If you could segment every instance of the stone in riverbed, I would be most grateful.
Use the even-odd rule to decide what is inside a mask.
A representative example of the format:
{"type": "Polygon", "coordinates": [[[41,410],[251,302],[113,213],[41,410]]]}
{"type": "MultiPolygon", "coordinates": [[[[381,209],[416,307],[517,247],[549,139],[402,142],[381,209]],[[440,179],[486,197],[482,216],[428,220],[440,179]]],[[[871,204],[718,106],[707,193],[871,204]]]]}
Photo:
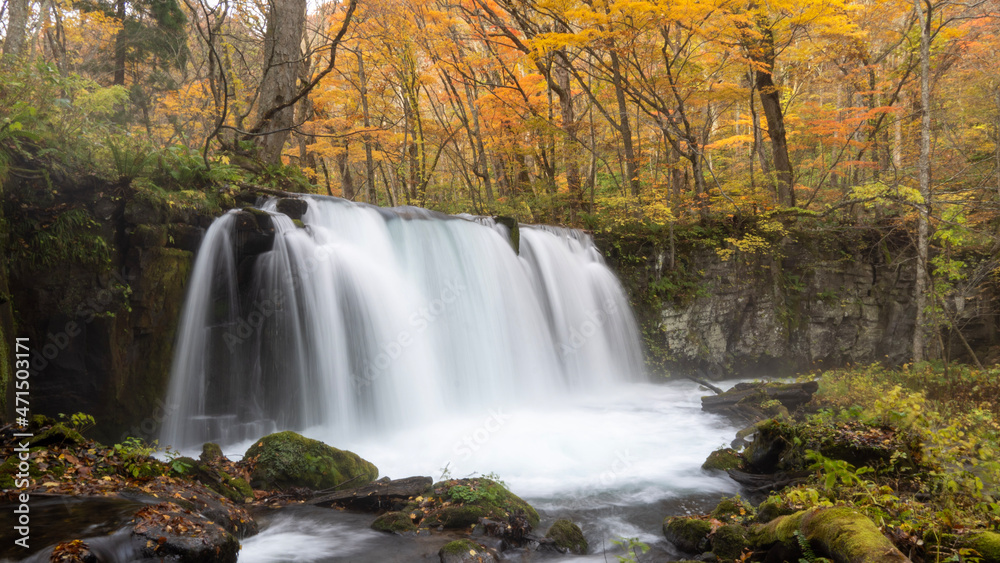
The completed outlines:
{"type": "Polygon", "coordinates": [[[742,461],[742,457],[733,448],[724,448],[711,453],[702,465],[702,469],[708,471],[726,471],[738,468],[742,461]]]}
{"type": "Polygon", "coordinates": [[[701,553],[710,547],[708,537],[712,529],[711,523],[704,520],[680,517],[668,517],[663,524],[665,538],[681,551],[692,553],[701,553]]]}
{"type": "Polygon", "coordinates": [[[450,542],[439,550],[439,555],[441,563],[494,563],[498,560],[491,552],[482,546],[470,540],[464,539],[450,542]]]}
{"type": "Polygon", "coordinates": [[[371,527],[376,530],[390,533],[403,534],[417,531],[417,527],[413,522],[409,513],[399,512],[389,512],[380,516],[372,523],[371,527]]]}
{"type": "Polygon", "coordinates": [[[285,431],[267,436],[259,440],[246,451],[245,458],[251,466],[251,484],[254,488],[267,490],[300,487],[318,490],[363,486],[379,476],[377,467],[351,452],[340,450],[290,431],[285,431]]]}
{"type": "Polygon", "coordinates": [[[544,537],[554,540],[555,546],[562,551],[582,555],[587,553],[589,547],[587,542],[580,527],[571,521],[566,519],[562,519],[555,521],[544,537]]]}
{"type": "Polygon", "coordinates": [[[309,504],[326,507],[335,506],[356,510],[375,512],[387,510],[393,511],[402,509],[409,499],[428,493],[433,481],[431,477],[416,477],[394,480],[384,478],[359,488],[340,491],[311,500],[309,504]]]}
{"type": "Polygon", "coordinates": [[[214,522],[199,514],[188,511],[173,503],[162,503],[141,508],[136,514],[130,524],[133,536],[144,542],[141,555],[146,558],[164,559],[184,563],[236,563],[240,545],[236,538],[214,522]]]}

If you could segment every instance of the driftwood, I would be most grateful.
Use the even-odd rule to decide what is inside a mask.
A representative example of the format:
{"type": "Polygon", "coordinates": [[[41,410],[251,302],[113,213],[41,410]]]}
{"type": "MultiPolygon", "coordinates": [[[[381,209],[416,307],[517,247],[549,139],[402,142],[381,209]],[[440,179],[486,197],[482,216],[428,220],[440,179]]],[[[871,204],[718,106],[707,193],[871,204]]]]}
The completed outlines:
{"type": "Polygon", "coordinates": [[[813,393],[818,389],[818,383],[814,381],[801,383],[779,384],[740,384],[728,391],[719,395],[702,397],[702,409],[709,412],[718,412],[739,407],[749,403],[759,405],[762,401],[777,400],[790,411],[792,411],[810,401],[813,393]]]}
{"type": "Polygon", "coordinates": [[[432,478],[416,476],[403,479],[391,480],[384,478],[359,488],[334,492],[308,501],[307,504],[324,507],[330,507],[335,506],[355,510],[371,512],[397,509],[392,507],[401,505],[411,498],[425,493],[431,486],[433,482],[432,478]]]}

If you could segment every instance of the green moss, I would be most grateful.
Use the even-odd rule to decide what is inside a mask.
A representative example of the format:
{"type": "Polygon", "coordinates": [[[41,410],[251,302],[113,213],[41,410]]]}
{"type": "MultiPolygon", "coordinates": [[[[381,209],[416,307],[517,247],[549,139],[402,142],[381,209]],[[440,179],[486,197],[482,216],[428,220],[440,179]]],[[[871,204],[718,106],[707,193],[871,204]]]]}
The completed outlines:
{"type": "Polygon", "coordinates": [[[295,226],[300,229],[304,229],[306,226],[304,222],[302,220],[298,219],[293,219],[292,221],[295,226]]]}
{"type": "Polygon", "coordinates": [[[742,501],[738,496],[731,498],[723,498],[711,513],[711,516],[721,521],[726,521],[727,519],[740,518],[752,513],[753,509],[742,501]]]}
{"type": "Polygon", "coordinates": [[[679,549],[686,552],[699,553],[705,550],[709,544],[707,537],[713,527],[708,521],[691,518],[677,517],[670,517],[664,520],[663,529],[665,537],[679,549]]]}
{"type": "Polygon", "coordinates": [[[837,561],[849,561],[853,563],[883,563],[908,561],[882,533],[870,519],[850,508],[844,507],[816,508],[777,518],[768,524],[756,526],[752,532],[751,542],[755,547],[764,548],[780,542],[792,542],[797,531],[824,553],[837,561]]]}
{"type": "Polygon", "coordinates": [[[209,462],[221,459],[224,459],[224,455],[220,446],[214,443],[206,442],[203,446],[199,459],[203,462],[209,462]]]}
{"type": "Polygon", "coordinates": [[[141,224],[136,226],[130,238],[131,243],[136,246],[143,248],[164,247],[168,241],[168,236],[166,226],[162,225],[155,225],[141,224]]]}
{"type": "Polygon", "coordinates": [[[726,471],[738,468],[743,460],[738,452],[730,448],[724,448],[711,453],[702,465],[702,470],[713,471],[726,471]]]}
{"type": "Polygon", "coordinates": [[[333,489],[346,486],[357,487],[367,484],[378,476],[378,470],[374,465],[351,452],[337,449],[290,431],[286,431],[264,437],[247,450],[245,457],[252,465],[251,486],[260,489],[282,489],[290,487],[304,487],[316,490],[333,489]]]}
{"type": "Polygon", "coordinates": [[[767,523],[778,517],[794,513],[795,511],[787,506],[781,498],[777,497],[769,497],[757,507],[755,521],[759,523],[767,523]]]}
{"type": "Polygon", "coordinates": [[[488,509],[481,506],[471,505],[463,505],[461,506],[448,506],[436,511],[425,519],[422,523],[431,526],[441,526],[445,528],[460,529],[469,527],[478,523],[480,518],[488,518],[497,516],[488,509]]]}
{"type": "Polygon", "coordinates": [[[555,522],[547,532],[545,537],[554,540],[556,547],[567,550],[572,553],[582,555],[587,553],[589,547],[587,542],[580,527],[571,521],[564,519],[560,519],[555,522]]]}
{"type": "Polygon", "coordinates": [[[371,527],[378,531],[401,534],[416,531],[417,527],[413,522],[408,513],[400,512],[389,512],[380,516],[372,523],[371,527]]]}
{"type": "Polygon", "coordinates": [[[749,544],[748,533],[744,527],[736,524],[728,524],[717,529],[711,538],[711,545],[713,553],[723,560],[731,560],[738,559],[749,544]]]}
{"type": "Polygon", "coordinates": [[[984,531],[980,532],[974,532],[960,542],[961,546],[975,550],[980,558],[981,563],[1000,563],[1000,534],[993,532],[984,531]]]}
{"type": "MultiPolygon", "coordinates": [[[[480,516],[495,519],[505,520],[512,515],[519,512],[523,513],[532,527],[538,526],[539,518],[537,511],[522,499],[505,488],[502,484],[487,478],[476,478],[474,479],[463,479],[440,482],[433,485],[435,493],[456,503],[462,508],[468,508],[475,507],[480,516]]],[[[469,517],[455,515],[454,518],[466,521],[469,517]]],[[[463,526],[449,526],[445,527],[465,527],[463,526]]],[[[474,519],[469,525],[475,523],[474,519]]]]}
{"type": "Polygon", "coordinates": [[[72,445],[81,444],[86,441],[80,433],[62,423],[57,423],[50,428],[28,440],[29,446],[46,446],[54,444],[59,444],[72,445]]]}
{"type": "Polygon", "coordinates": [[[470,555],[485,554],[486,550],[480,545],[468,539],[462,539],[454,541],[448,543],[441,548],[439,552],[439,556],[463,556],[470,555]]]}

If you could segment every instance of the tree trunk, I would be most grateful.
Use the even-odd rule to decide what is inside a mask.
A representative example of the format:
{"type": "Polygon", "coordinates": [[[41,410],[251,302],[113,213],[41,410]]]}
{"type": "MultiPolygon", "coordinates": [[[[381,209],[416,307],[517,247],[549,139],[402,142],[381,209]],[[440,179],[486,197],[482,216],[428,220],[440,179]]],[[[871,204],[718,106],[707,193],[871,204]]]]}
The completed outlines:
{"type": "Polygon", "coordinates": [[[116,17],[123,27],[116,35],[115,44],[115,61],[113,85],[124,85],[125,81],[126,49],[126,40],[124,27],[126,14],[126,5],[125,0],[117,0],[116,11],[116,17]]]}
{"type": "Polygon", "coordinates": [[[916,312],[913,340],[913,362],[919,362],[925,360],[925,344],[926,330],[925,310],[927,303],[927,266],[929,251],[929,229],[928,218],[931,202],[931,191],[930,140],[931,130],[930,99],[930,32],[931,8],[928,2],[926,14],[921,5],[921,0],[914,0],[914,6],[921,30],[920,51],[921,77],[920,81],[921,93],[920,106],[921,124],[920,155],[918,168],[920,191],[923,201],[918,206],[916,279],[914,289],[914,297],[916,312]]]}
{"type": "MultiPolygon", "coordinates": [[[[366,132],[363,138],[366,161],[366,172],[365,183],[368,203],[376,204],[376,194],[374,184],[374,165],[371,138],[370,132],[366,132]]],[[[363,125],[366,130],[370,131],[371,125],[367,85],[364,63],[364,58],[360,48],[356,53],[358,64],[358,74],[363,116],[363,125]]]]}
{"type": "Polygon", "coordinates": [[[768,132],[772,147],[772,155],[777,183],[777,200],[780,205],[795,206],[795,197],[793,186],[793,172],[789,157],[783,115],[779,90],[773,80],[773,75],[775,60],[775,50],[773,34],[766,22],[758,22],[760,36],[749,49],[751,59],[757,64],[755,86],[758,92],[768,128],[768,132]]]}
{"type": "Polygon", "coordinates": [[[356,191],[354,181],[349,162],[349,145],[344,143],[344,151],[336,156],[336,161],[338,170],[341,176],[342,197],[352,201],[356,198],[356,191]]]}
{"type": "Polygon", "coordinates": [[[619,129],[622,139],[625,156],[626,171],[632,197],[638,197],[640,193],[640,186],[638,164],[633,143],[633,134],[631,128],[619,60],[617,53],[612,50],[610,56],[613,83],[619,114],[619,129]]]}
{"type": "Polygon", "coordinates": [[[9,0],[8,5],[8,20],[7,31],[3,46],[3,54],[8,57],[17,58],[22,56],[26,40],[28,20],[29,16],[29,0],[9,0]]]}
{"type": "Polygon", "coordinates": [[[301,42],[305,26],[306,0],[272,0],[269,5],[265,42],[263,69],[258,110],[258,120],[267,122],[258,131],[262,134],[257,138],[258,156],[262,162],[269,164],[280,164],[282,150],[294,123],[294,106],[281,109],[268,119],[266,113],[293,99],[297,93],[297,80],[302,57],[301,52],[301,42]]]}
{"type": "Polygon", "coordinates": [[[563,141],[563,158],[566,169],[567,186],[573,212],[582,208],[583,197],[576,137],[577,127],[570,84],[570,72],[558,62],[553,70],[559,88],[556,93],[559,99],[561,126],[565,133],[563,141]]]}

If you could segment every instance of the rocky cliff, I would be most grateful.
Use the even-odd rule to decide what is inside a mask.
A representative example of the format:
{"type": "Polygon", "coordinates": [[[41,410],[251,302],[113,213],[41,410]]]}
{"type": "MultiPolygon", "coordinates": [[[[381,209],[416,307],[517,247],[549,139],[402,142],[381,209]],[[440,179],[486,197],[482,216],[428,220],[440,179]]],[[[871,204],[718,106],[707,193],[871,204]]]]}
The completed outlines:
{"type": "MultiPolygon", "coordinates": [[[[695,238],[676,242],[674,268],[669,265],[669,244],[665,238],[597,238],[629,290],[652,359],[659,369],[674,373],[703,372],[716,376],[747,375],[751,376],[784,375],[820,368],[877,362],[899,364],[909,360],[916,311],[913,304],[914,260],[906,240],[874,230],[848,233],[793,232],[758,252],[718,253],[719,238],[695,238]]],[[[949,314],[981,358],[991,355],[996,342],[996,294],[990,285],[968,286],[948,298],[949,314]]],[[[944,330],[937,351],[954,359],[971,360],[956,331],[944,330]]],[[[968,271],[981,268],[989,256],[965,256],[968,271]]]]}

